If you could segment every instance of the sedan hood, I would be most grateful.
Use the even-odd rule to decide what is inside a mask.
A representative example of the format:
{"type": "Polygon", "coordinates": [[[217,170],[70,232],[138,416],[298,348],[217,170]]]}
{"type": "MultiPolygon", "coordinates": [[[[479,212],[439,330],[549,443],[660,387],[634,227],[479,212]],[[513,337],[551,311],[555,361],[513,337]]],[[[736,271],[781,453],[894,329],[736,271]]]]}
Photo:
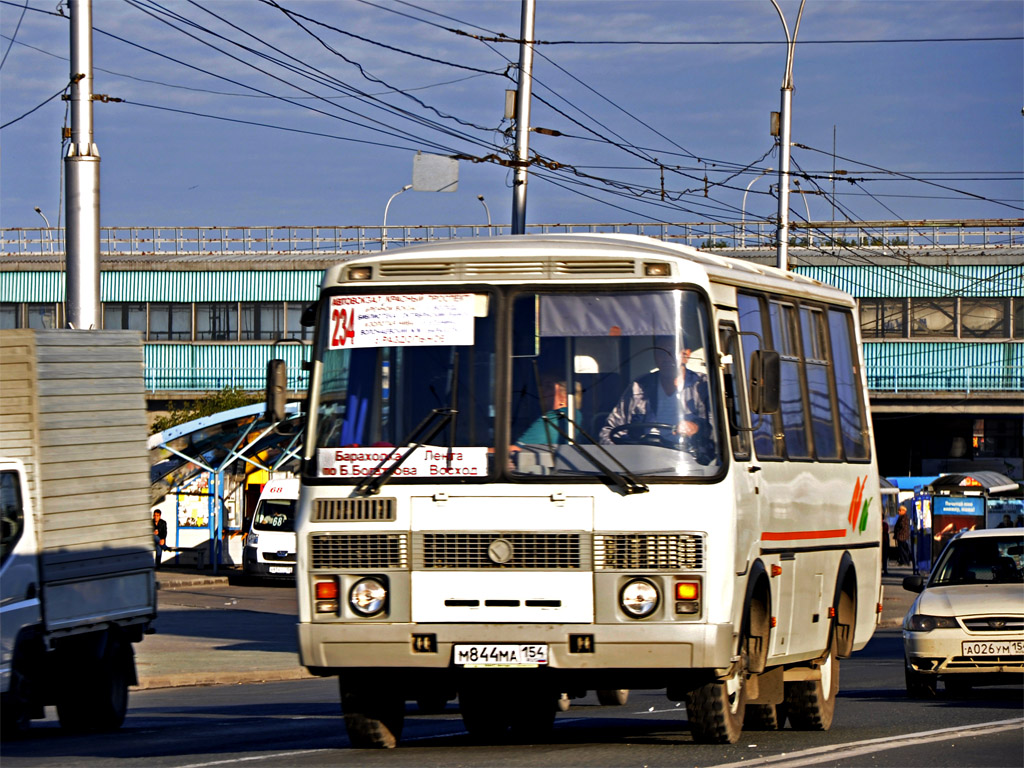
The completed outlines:
{"type": "Polygon", "coordinates": [[[976,616],[997,614],[1018,615],[1024,613],[1024,584],[975,584],[928,588],[918,598],[912,610],[915,613],[937,616],[976,616]]]}

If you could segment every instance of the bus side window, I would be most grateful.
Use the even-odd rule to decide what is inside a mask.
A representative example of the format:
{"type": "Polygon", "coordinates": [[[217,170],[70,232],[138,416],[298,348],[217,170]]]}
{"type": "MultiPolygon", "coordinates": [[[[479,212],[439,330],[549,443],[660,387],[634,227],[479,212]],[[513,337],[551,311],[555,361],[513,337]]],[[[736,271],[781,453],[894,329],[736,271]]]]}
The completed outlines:
{"type": "Polygon", "coordinates": [[[830,337],[834,367],[839,418],[839,426],[846,460],[862,461],[870,458],[870,451],[865,410],[861,387],[861,378],[855,350],[851,315],[849,311],[830,309],[829,314],[830,337]]]}
{"type": "Polygon", "coordinates": [[[811,422],[816,458],[820,460],[834,460],[840,458],[839,443],[837,437],[837,427],[838,419],[834,413],[836,402],[835,391],[829,371],[828,334],[823,311],[805,306],[801,308],[801,323],[811,422]]]}
{"type": "Polygon", "coordinates": [[[769,301],[773,347],[781,355],[780,404],[787,456],[791,459],[807,459],[813,457],[812,446],[808,435],[806,410],[807,394],[804,379],[804,363],[800,345],[798,317],[794,305],[776,301],[769,301]]]}
{"type": "MultiPolygon", "coordinates": [[[[764,321],[765,313],[760,299],[756,296],[740,293],[738,299],[740,330],[744,333],[739,344],[742,349],[744,369],[749,371],[751,357],[760,347],[759,339],[764,338],[767,346],[771,345],[771,330],[764,321]]],[[[783,456],[784,442],[776,427],[780,414],[761,414],[754,427],[753,434],[754,448],[758,459],[766,460],[779,459],[783,456]]]]}
{"type": "Polygon", "coordinates": [[[734,458],[738,460],[749,460],[750,456],[749,417],[746,400],[747,382],[743,365],[742,351],[738,342],[739,336],[735,327],[730,324],[723,324],[720,328],[720,345],[724,355],[731,356],[732,361],[723,367],[727,419],[731,445],[734,458]]]}

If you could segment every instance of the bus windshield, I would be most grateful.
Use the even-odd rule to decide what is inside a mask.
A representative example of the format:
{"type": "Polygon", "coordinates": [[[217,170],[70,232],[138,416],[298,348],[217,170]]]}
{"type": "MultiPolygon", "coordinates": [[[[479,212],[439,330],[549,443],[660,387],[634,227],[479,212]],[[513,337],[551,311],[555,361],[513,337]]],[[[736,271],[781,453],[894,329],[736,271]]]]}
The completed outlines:
{"type": "Polygon", "coordinates": [[[275,532],[294,532],[294,526],[295,500],[279,499],[265,499],[260,501],[254,514],[252,527],[254,531],[275,532]]]}
{"type": "Polygon", "coordinates": [[[496,291],[492,293],[407,293],[329,296],[325,300],[315,423],[316,469],[318,476],[363,480],[388,473],[385,479],[422,478],[445,480],[484,479],[502,473],[512,480],[603,478],[634,475],[669,478],[717,476],[722,466],[719,421],[709,377],[710,338],[707,306],[695,290],[496,291]],[[503,313],[512,326],[507,341],[497,338],[497,319],[503,313]],[[508,435],[508,446],[497,446],[498,435],[508,435]],[[506,381],[497,380],[500,370],[509,372],[506,381]]]}
{"type": "Polygon", "coordinates": [[[600,471],[591,459],[647,476],[709,476],[717,474],[721,463],[716,411],[709,384],[707,357],[710,349],[706,308],[695,290],[663,290],[659,291],[519,294],[513,300],[512,400],[509,414],[513,439],[511,459],[515,475],[594,475],[600,471]]]}

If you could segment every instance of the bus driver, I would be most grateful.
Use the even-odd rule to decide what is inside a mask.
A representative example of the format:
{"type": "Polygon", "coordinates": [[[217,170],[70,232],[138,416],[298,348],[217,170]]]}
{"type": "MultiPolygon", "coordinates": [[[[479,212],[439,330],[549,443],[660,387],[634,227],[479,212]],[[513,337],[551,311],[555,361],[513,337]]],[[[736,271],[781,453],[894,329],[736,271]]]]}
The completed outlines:
{"type": "Polygon", "coordinates": [[[693,350],[685,346],[674,355],[675,341],[670,335],[655,338],[654,353],[657,369],[639,377],[625,390],[600,431],[599,440],[601,444],[632,443],[649,443],[680,448],[692,452],[700,464],[708,464],[714,459],[714,444],[709,416],[709,396],[707,376],[686,367],[693,350]]]}

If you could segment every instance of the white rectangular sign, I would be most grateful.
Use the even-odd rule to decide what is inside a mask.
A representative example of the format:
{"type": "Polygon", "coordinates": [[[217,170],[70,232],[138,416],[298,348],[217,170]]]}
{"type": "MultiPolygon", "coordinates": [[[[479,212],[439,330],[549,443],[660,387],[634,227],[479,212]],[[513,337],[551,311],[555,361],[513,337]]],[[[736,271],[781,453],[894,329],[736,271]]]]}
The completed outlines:
{"type": "MultiPolygon", "coordinates": [[[[483,477],[487,475],[487,447],[457,447],[450,450],[446,447],[421,446],[395,471],[394,477],[440,478],[483,477]]],[[[397,449],[389,461],[384,461],[393,449],[388,447],[374,448],[320,448],[318,452],[319,475],[323,477],[362,478],[383,474],[410,449],[406,448],[397,449]]]]}
{"type": "Polygon", "coordinates": [[[397,294],[393,295],[365,295],[333,296],[330,301],[330,332],[329,345],[331,349],[402,346],[473,345],[474,327],[474,294],[397,294]]]}

